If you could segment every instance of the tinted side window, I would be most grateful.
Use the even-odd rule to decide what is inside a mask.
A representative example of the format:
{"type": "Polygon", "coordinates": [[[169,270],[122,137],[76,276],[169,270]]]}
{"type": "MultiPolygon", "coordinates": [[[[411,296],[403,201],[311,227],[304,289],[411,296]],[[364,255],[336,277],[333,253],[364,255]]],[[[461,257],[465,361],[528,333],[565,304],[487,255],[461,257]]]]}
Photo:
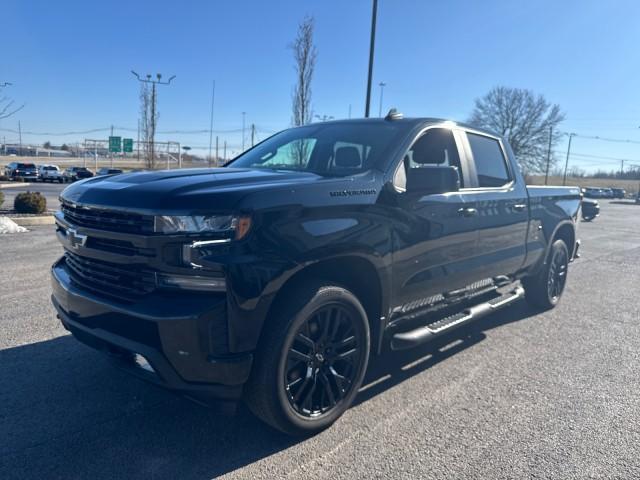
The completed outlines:
{"type": "Polygon", "coordinates": [[[467,133],[477,172],[479,187],[501,187],[508,183],[510,179],[505,159],[498,141],[492,138],[477,134],[467,133]]]}
{"type": "Polygon", "coordinates": [[[419,138],[414,143],[405,156],[405,167],[409,169],[418,168],[422,168],[430,166],[452,166],[457,167],[461,182],[461,186],[465,185],[463,181],[459,155],[453,134],[450,129],[440,128],[433,128],[428,130],[419,138]]]}

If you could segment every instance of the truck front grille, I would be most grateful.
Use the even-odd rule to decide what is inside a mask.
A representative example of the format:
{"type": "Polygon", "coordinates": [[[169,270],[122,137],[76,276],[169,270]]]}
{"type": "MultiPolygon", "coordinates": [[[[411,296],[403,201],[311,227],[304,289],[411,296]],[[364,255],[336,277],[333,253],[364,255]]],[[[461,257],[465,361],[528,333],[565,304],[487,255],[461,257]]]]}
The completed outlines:
{"type": "Polygon", "coordinates": [[[96,208],[72,204],[64,201],[61,205],[61,210],[65,219],[72,224],[85,227],[116,232],[120,232],[140,234],[148,234],[153,233],[154,222],[153,221],[153,216],[127,212],[96,208]]]}
{"type": "Polygon", "coordinates": [[[90,290],[101,295],[105,295],[128,301],[132,301],[154,290],[156,285],[154,272],[144,270],[144,266],[127,264],[125,265],[102,261],[80,256],[65,250],[65,261],[70,271],[72,281],[82,288],[90,290]]]}

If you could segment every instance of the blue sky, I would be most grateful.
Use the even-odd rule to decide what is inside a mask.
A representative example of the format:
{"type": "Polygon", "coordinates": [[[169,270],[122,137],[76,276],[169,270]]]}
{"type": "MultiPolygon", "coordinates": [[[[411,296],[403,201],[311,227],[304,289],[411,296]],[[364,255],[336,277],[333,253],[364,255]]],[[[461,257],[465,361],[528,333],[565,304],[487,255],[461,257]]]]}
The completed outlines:
{"type": "MultiPolygon", "coordinates": [[[[0,128],[15,129],[19,119],[25,132],[66,132],[118,126],[136,129],[138,114],[138,85],[129,70],[177,76],[170,86],[159,90],[160,131],[208,129],[212,79],[216,80],[214,130],[236,150],[241,142],[242,111],[246,111],[246,124],[256,123],[259,139],[290,124],[291,91],[295,81],[291,51],[287,48],[294,37],[298,21],[307,14],[315,16],[318,59],[313,86],[313,109],[320,115],[347,117],[350,104],[353,116],[363,116],[371,8],[371,0],[223,1],[45,1],[3,0],[2,13],[3,50],[0,59],[0,80],[15,83],[4,92],[27,106],[19,114],[0,122],[0,128]]],[[[619,157],[640,163],[640,27],[640,3],[634,0],[548,1],[379,0],[372,112],[378,113],[379,81],[386,82],[383,109],[396,106],[408,116],[436,116],[465,121],[476,99],[497,84],[530,89],[561,105],[567,116],[562,128],[579,134],[633,140],[639,143],[614,143],[575,137],[572,150],[578,154],[612,158],[573,157],[572,162],[586,168],[619,168],[619,157]]],[[[158,137],[198,147],[208,146],[208,133],[196,134],[162,134],[158,137]]],[[[85,135],[49,136],[24,134],[24,142],[77,142],[85,135]]],[[[134,132],[116,130],[116,134],[136,136],[134,132]]],[[[17,135],[0,131],[10,141],[17,135]]]]}

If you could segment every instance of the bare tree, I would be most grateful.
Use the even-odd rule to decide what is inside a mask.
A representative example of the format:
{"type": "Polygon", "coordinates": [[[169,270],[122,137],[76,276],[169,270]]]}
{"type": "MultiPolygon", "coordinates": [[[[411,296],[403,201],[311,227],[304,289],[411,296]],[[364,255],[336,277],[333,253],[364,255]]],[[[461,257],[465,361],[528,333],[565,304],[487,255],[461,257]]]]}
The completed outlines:
{"type": "MultiPolygon", "coordinates": [[[[19,106],[16,105],[14,100],[13,100],[7,96],[0,94],[0,120],[11,116],[21,110],[25,105],[23,104],[19,106]]],[[[8,83],[0,84],[0,92],[1,92],[4,87],[12,84],[8,83]]]]}
{"type": "MultiPolygon", "coordinates": [[[[300,126],[310,123],[312,119],[311,99],[312,95],[311,85],[317,56],[317,50],[313,43],[314,23],[314,17],[306,16],[298,27],[297,35],[291,47],[294,53],[295,68],[296,74],[296,83],[292,95],[292,122],[294,126],[300,126]]],[[[294,153],[296,159],[296,163],[302,164],[307,157],[308,143],[302,140],[297,143],[294,153]]]]}
{"type": "MultiPolygon", "coordinates": [[[[562,135],[557,126],[566,118],[557,104],[551,104],[541,95],[537,96],[530,90],[499,86],[494,88],[482,98],[476,99],[475,106],[468,123],[475,126],[488,129],[502,135],[509,141],[519,165],[525,173],[543,173],[546,168],[548,147],[551,134],[551,148],[552,152],[559,142],[562,135]]],[[[556,160],[552,154],[550,163],[552,168],[555,164],[556,160]]]]}
{"type": "Polygon", "coordinates": [[[142,82],[140,89],[140,129],[144,155],[146,166],[150,169],[155,168],[155,139],[156,127],[159,116],[156,105],[155,85],[142,82]]]}

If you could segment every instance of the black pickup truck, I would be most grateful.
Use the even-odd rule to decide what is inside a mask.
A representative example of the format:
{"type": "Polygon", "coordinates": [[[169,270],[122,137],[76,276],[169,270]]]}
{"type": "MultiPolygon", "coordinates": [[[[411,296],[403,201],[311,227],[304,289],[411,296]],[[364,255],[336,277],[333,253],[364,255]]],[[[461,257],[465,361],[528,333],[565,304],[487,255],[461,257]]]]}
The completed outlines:
{"type": "Polygon", "coordinates": [[[243,398],[257,416],[290,435],[311,433],[329,426],[349,407],[361,385],[370,356],[413,347],[523,298],[539,308],[553,308],[564,290],[569,263],[577,254],[576,222],[580,208],[579,188],[526,187],[507,142],[493,134],[450,121],[404,118],[392,112],[386,118],[326,122],[285,130],[253,147],[222,168],[143,172],[91,178],[64,189],[55,227],[65,255],[52,266],[53,301],[63,325],[81,341],[106,352],[133,373],[191,397],[233,403],[243,398]]]}

